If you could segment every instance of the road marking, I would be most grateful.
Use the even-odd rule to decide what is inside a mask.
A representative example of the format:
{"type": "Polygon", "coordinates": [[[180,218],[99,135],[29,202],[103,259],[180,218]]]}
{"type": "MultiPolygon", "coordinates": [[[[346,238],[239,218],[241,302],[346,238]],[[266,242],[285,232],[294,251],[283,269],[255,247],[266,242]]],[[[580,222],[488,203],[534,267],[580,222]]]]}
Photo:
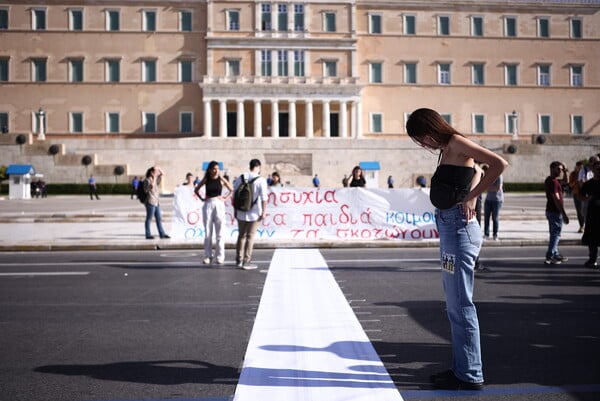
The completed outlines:
{"type": "Polygon", "coordinates": [[[0,273],[0,276],[5,277],[10,277],[25,276],[29,277],[36,276],[80,276],[89,275],[91,272],[82,272],[8,272],[0,273]]]}
{"type": "Polygon", "coordinates": [[[277,400],[293,401],[308,400],[331,401],[340,400],[367,401],[401,401],[402,397],[342,293],[320,252],[315,249],[276,249],[271,262],[235,394],[234,401],[277,400]]]}

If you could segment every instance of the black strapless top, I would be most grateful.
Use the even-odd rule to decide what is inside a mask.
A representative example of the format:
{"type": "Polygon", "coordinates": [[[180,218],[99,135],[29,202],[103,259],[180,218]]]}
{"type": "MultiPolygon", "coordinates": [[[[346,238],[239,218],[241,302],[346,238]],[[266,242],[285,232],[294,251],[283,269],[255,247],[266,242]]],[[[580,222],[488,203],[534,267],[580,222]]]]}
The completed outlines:
{"type": "Polygon", "coordinates": [[[439,209],[448,209],[465,199],[471,188],[471,184],[475,171],[474,167],[459,166],[453,165],[443,164],[438,166],[431,180],[430,199],[433,205],[439,209]]]}
{"type": "Polygon", "coordinates": [[[206,197],[209,198],[220,196],[222,192],[222,184],[220,178],[213,179],[209,178],[208,177],[205,184],[206,186],[206,197]]]}

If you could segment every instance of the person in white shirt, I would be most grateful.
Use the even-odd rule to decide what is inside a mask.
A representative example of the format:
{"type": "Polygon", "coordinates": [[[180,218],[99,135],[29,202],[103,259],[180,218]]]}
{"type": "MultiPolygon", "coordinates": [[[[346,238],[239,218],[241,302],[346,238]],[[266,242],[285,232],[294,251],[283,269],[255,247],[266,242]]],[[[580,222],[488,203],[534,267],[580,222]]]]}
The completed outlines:
{"type": "Polygon", "coordinates": [[[234,180],[233,190],[234,194],[242,183],[242,175],[247,183],[254,179],[256,179],[252,182],[254,199],[251,209],[247,211],[236,210],[235,215],[238,225],[238,237],[236,245],[236,266],[246,270],[258,268],[251,261],[255,234],[261,221],[265,215],[268,197],[268,186],[265,178],[260,177],[261,167],[261,162],[257,159],[252,159],[249,164],[249,172],[245,173],[234,180]]]}

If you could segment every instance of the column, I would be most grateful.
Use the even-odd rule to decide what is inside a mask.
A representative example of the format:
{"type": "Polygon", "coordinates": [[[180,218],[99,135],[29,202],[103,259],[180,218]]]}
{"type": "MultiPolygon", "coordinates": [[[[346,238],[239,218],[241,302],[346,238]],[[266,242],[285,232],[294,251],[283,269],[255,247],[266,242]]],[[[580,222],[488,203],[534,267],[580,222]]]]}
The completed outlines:
{"type": "Polygon", "coordinates": [[[306,131],[305,135],[307,138],[311,138],[314,136],[313,117],[313,105],[312,101],[307,101],[306,103],[305,118],[305,127],[306,131]]]}
{"type": "Polygon", "coordinates": [[[356,127],[357,125],[356,132],[356,138],[362,138],[362,105],[360,101],[357,101],[356,110],[356,127]]]}
{"type": "Polygon", "coordinates": [[[357,111],[356,102],[352,102],[351,105],[351,126],[350,124],[351,131],[350,133],[352,138],[356,138],[357,134],[357,111]]]}
{"type": "Polygon", "coordinates": [[[244,105],[244,101],[242,100],[238,100],[237,103],[237,129],[236,136],[239,137],[245,137],[245,126],[244,105]]]}
{"type": "Polygon", "coordinates": [[[255,100],[254,103],[254,137],[258,138],[262,137],[262,115],[261,104],[260,100],[255,100]]]}
{"type": "Polygon", "coordinates": [[[219,137],[224,138],[227,136],[227,111],[226,100],[220,100],[219,102],[220,106],[219,113],[219,137]]]}
{"type": "Polygon", "coordinates": [[[297,136],[296,129],[296,105],[295,101],[290,101],[289,104],[289,126],[288,124],[289,132],[289,137],[293,138],[297,136]]]}
{"type": "Polygon", "coordinates": [[[347,137],[347,132],[348,128],[347,121],[347,102],[343,101],[341,102],[340,103],[340,112],[339,116],[340,124],[339,122],[340,132],[340,137],[344,138],[347,137]]]}
{"type": "Polygon", "coordinates": [[[271,104],[271,134],[272,138],[279,137],[279,115],[278,102],[276,101],[272,101],[271,104]]]}
{"type": "Polygon", "coordinates": [[[204,137],[209,138],[213,137],[212,136],[212,114],[211,101],[206,99],[204,101],[204,137]]]}
{"type": "Polygon", "coordinates": [[[322,136],[325,137],[330,137],[330,102],[327,100],[323,102],[322,129],[322,136]]]}

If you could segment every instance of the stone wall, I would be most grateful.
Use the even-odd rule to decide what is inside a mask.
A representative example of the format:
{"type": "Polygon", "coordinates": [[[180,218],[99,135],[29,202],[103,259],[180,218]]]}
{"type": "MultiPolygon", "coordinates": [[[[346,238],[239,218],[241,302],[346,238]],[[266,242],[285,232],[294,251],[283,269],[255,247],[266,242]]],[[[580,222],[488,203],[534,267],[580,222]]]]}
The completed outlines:
{"type": "MultiPolygon", "coordinates": [[[[104,136],[89,138],[80,136],[75,138],[47,136],[44,142],[39,141],[32,135],[26,133],[26,143],[17,145],[16,134],[0,134],[0,164],[33,164],[37,172],[42,173],[47,182],[66,182],[85,183],[90,174],[94,174],[98,182],[127,182],[135,175],[144,175],[149,165],[160,164],[166,174],[163,190],[169,192],[183,181],[187,171],[201,177],[203,162],[214,160],[223,161],[226,173],[232,178],[247,170],[249,159],[258,158],[263,162],[262,175],[278,170],[284,183],[293,186],[310,186],[313,175],[318,173],[323,187],[340,186],[344,174],[350,175],[352,168],[361,161],[379,161],[381,168],[378,175],[379,187],[385,187],[388,175],[394,176],[396,187],[411,187],[418,175],[430,177],[437,163],[437,155],[420,148],[408,138],[374,138],[353,139],[331,138],[204,138],[200,137],[182,138],[132,138],[104,136]],[[87,166],[82,163],[84,156],[89,156],[92,162],[87,166]],[[50,145],[57,145],[58,153],[51,155],[50,145]],[[125,174],[115,175],[115,169],[122,166],[125,174]]],[[[528,135],[513,141],[508,135],[473,139],[504,157],[511,164],[504,176],[506,182],[540,182],[548,173],[548,164],[554,160],[562,160],[571,170],[576,161],[600,152],[600,137],[547,136],[543,145],[537,142],[537,136],[528,135]]]]}

